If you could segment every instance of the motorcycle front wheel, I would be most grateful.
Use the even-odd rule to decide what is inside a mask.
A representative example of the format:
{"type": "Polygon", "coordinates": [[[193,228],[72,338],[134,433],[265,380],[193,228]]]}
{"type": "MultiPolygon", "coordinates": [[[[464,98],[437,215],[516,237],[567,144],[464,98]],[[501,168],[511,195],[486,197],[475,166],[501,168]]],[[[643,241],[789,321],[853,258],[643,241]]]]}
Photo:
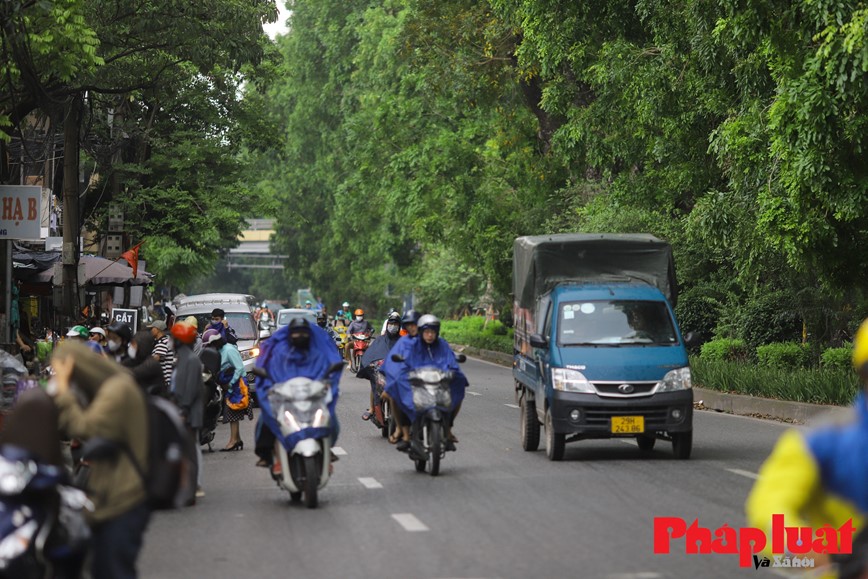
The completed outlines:
{"type": "Polygon", "coordinates": [[[319,471],[317,464],[316,457],[303,457],[303,470],[304,482],[302,487],[304,503],[307,508],[312,509],[317,507],[318,503],[319,471]]]}
{"type": "Polygon", "coordinates": [[[427,423],[427,429],[428,449],[431,463],[429,472],[431,476],[437,476],[439,473],[443,439],[443,426],[441,422],[432,422],[427,423]]]}

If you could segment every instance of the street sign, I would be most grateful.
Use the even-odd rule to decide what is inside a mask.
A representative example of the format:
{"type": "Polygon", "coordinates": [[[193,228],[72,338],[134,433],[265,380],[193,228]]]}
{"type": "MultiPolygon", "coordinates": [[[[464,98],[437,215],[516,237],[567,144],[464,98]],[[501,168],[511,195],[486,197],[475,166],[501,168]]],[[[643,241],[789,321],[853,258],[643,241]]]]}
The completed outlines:
{"type": "Polygon", "coordinates": [[[37,240],[41,238],[40,233],[42,197],[42,186],[19,186],[1,185],[0,190],[0,239],[37,240]]]}
{"type": "Polygon", "coordinates": [[[114,308],[112,310],[111,317],[112,321],[117,321],[125,323],[132,328],[133,333],[137,332],[138,310],[134,309],[128,309],[114,308]]]}

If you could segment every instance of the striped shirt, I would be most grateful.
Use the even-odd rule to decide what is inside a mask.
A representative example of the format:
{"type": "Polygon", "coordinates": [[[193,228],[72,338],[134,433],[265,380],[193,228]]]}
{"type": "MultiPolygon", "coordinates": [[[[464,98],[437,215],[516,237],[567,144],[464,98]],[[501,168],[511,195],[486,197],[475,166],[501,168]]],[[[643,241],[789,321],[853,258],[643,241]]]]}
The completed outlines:
{"type": "Polygon", "coordinates": [[[168,335],[163,335],[156,343],[152,351],[152,355],[159,361],[163,375],[166,392],[171,386],[171,379],[174,363],[174,351],[171,346],[168,335]]]}

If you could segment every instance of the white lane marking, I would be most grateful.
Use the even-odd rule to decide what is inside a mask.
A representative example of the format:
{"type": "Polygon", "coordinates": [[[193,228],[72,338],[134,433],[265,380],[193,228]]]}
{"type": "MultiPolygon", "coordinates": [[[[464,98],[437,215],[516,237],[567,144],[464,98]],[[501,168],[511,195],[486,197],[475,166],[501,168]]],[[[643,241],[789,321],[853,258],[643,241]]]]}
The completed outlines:
{"type": "Polygon", "coordinates": [[[760,478],[758,474],[743,470],[739,469],[731,469],[727,468],[726,470],[732,473],[749,478],[756,480],[760,478]]]}
{"type": "Polygon", "coordinates": [[[631,438],[630,439],[622,438],[618,439],[618,440],[626,444],[627,444],[635,446],[638,444],[636,440],[631,438]]]}
{"type": "Polygon", "coordinates": [[[392,518],[396,520],[407,532],[420,532],[427,531],[430,529],[411,513],[399,513],[397,514],[391,514],[392,518]]]}
{"type": "Polygon", "coordinates": [[[521,408],[517,405],[513,404],[506,403],[508,404],[503,404],[506,406],[512,408],[519,409],[521,408]]]}
{"type": "Polygon", "coordinates": [[[466,390],[466,394],[468,394],[474,396],[481,396],[482,394],[477,392],[466,390]]]}
{"type": "Polygon", "coordinates": [[[332,447],[331,452],[335,455],[339,456],[343,456],[347,455],[347,452],[341,447],[332,447]]]}
{"type": "Polygon", "coordinates": [[[492,362],[479,358],[472,356],[468,356],[468,359],[472,359],[473,361],[491,365],[503,369],[512,370],[512,365],[507,366],[502,364],[492,362]]]}
{"type": "Polygon", "coordinates": [[[369,489],[380,489],[384,486],[374,478],[365,477],[358,478],[359,482],[369,489]]]}
{"type": "Polygon", "coordinates": [[[609,579],[657,579],[663,577],[661,574],[654,572],[637,572],[635,573],[623,573],[611,574],[606,577],[609,579]]]}

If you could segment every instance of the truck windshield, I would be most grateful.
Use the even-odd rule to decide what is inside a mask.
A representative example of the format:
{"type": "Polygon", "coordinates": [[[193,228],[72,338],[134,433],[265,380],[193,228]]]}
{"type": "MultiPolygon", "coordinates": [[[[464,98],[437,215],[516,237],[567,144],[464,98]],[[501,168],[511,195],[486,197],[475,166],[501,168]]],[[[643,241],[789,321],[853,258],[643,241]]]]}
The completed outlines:
{"type": "Polygon", "coordinates": [[[558,323],[558,339],[560,345],[568,346],[589,345],[608,346],[631,345],[674,345],[678,342],[676,333],[667,307],[663,302],[617,300],[619,301],[593,301],[560,303],[558,323]]]}

